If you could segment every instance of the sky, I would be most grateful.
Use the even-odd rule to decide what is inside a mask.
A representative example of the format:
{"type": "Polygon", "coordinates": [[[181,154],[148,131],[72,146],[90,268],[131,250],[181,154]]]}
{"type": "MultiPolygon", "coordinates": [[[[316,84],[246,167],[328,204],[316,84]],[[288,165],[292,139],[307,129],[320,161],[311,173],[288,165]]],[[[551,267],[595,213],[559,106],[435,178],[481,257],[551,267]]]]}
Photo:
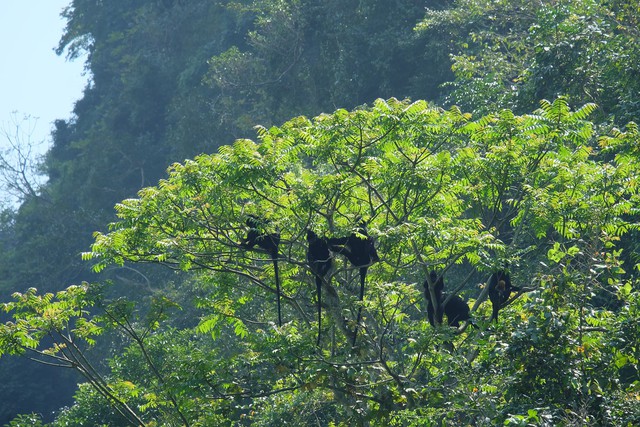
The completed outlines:
{"type": "MultiPolygon", "coordinates": [[[[50,144],[50,134],[54,120],[71,118],[74,102],[81,98],[83,89],[88,79],[88,74],[84,74],[84,58],[79,58],[69,62],[64,55],[58,56],[54,51],[62,35],[66,22],[59,14],[72,0],[0,0],[0,131],[15,128],[16,118],[20,124],[23,116],[31,116],[28,130],[30,143],[41,143],[44,151],[50,144]]],[[[9,145],[0,132],[0,149],[5,150],[9,145]]]]}

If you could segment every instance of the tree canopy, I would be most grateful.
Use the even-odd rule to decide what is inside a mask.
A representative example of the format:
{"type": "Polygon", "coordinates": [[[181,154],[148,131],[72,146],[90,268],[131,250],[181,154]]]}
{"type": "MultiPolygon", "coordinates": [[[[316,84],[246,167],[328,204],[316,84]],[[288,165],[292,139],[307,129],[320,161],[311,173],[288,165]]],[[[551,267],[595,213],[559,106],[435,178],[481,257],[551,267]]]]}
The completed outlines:
{"type": "Polygon", "coordinates": [[[105,398],[133,424],[200,425],[213,422],[270,425],[288,417],[296,426],[314,423],[344,425],[418,425],[447,423],[561,423],[573,420],[619,425],[636,420],[634,386],[625,375],[637,363],[637,298],[620,257],[620,241],[637,226],[632,220],[638,203],[638,169],[632,141],[637,141],[637,126],[598,135],[588,118],[596,106],[586,105],[573,111],[562,97],[525,116],[506,110],[475,119],[456,108],[444,110],[420,101],[377,100],[372,106],[309,118],[297,117],[277,127],[257,127],[258,140],[241,139],[215,153],[172,165],[167,178],[117,205],[118,218],[106,233],[97,233],[90,252],[83,256],[99,271],[110,265],[157,263],[179,271],[198,271],[187,286],[197,288],[199,320],[188,337],[162,320],[174,303],[157,296],[145,310],[123,300],[95,300],[95,286],[73,287],[56,295],[19,294],[5,308],[14,313],[17,322],[3,325],[0,344],[4,352],[34,352],[42,360],[53,358],[85,371],[84,360],[78,361],[77,339],[91,343],[104,327],[116,327],[130,339],[125,355],[114,358],[109,381],[99,382],[89,373],[91,389],[81,389],[76,405],[60,417],[81,425],[97,420],[86,411],[105,398]],[[324,338],[316,347],[313,278],[305,257],[307,228],[327,237],[357,233],[360,220],[375,240],[380,261],[369,268],[359,339],[350,345],[358,306],[356,270],[335,254],[335,270],[321,288],[325,296],[324,338]],[[430,270],[443,271],[449,293],[465,293],[478,329],[428,326],[421,287],[430,270]],[[284,326],[277,327],[272,267],[267,256],[242,248],[248,214],[264,218],[266,231],[279,233],[284,326]],[[485,282],[491,272],[507,267],[521,291],[498,323],[490,324],[485,282]],[[54,331],[61,338],[52,347],[40,348],[40,335],[54,331]],[[614,293],[618,307],[601,305],[599,292],[614,293]],[[83,310],[86,304],[102,306],[102,313],[94,317],[83,310]]]}
{"type": "MultiPolygon", "coordinates": [[[[113,2],[72,0],[62,14],[68,23],[56,51],[72,58],[86,52],[90,81],[70,118],[56,121],[37,183],[19,174],[36,163],[23,156],[22,168],[0,167],[3,176],[23,189],[22,205],[0,215],[0,286],[4,311],[0,353],[21,353],[80,374],[50,378],[51,366],[34,367],[2,357],[0,425],[20,412],[37,411],[56,425],[155,425],[282,424],[284,419],[298,425],[571,424],[637,425],[637,268],[639,251],[637,225],[639,11],[635,2],[624,0],[503,1],[473,0],[430,1],[180,0],[113,2]],[[322,238],[371,237],[381,260],[368,266],[363,303],[359,296],[358,268],[333,246],[333,269],[322,281],[322,334],[318,347],[315,281],[306,256],[308,229],[322,238]],[[427,321],[425,293],[436,297],[431,270],[445,278],[445,303],[460,295],[471,310],[473,326],[431,328],[427,321]],[[275,270],[269,254],[245,244],[250,217],[257,220],[257,232],[277,236],[284,326],[277,326],[275,270]],[[496,323],[490,323],[489,275],[506,269],[517,287],[496,323]],[[84,380],[72,401],[69,389],[84,380]]],[[[38,425],[37,415],[23,415],[11,425],[38,425]]]]}

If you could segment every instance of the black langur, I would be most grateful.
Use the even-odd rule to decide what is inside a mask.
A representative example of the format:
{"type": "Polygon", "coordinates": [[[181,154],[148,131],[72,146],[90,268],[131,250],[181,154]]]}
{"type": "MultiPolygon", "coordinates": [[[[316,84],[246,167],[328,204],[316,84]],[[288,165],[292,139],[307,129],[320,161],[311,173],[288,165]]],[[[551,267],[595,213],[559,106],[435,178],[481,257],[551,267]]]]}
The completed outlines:
{"type": "Polygon", "coordinates": [[[435,297],[439,304],[436,304],[439,309],[439,313],[435,313],[435,307],[432,301],[431,294],[429,288],[429,283],[426,279],[423,284],[424,288],[424,293],[427,303],[427,312],[429,323],[435,327],[437,319],[437,323],[441,324],[443,315],[442,310],[442,295],[444,287],[443,277],[438,275],[435,271],[430,271],[430,279],[433,284],[434,282],[434,291],[435,297]]]}
{"type": "Polygon", "coordinates": [[[444,285],[443,277],[438,275],[435,271],[430,271],[430,279],[434,284],[434,292],[438,303],[434,305],[432,301],[429,289],[429,284],[427,280],[424,281],[424,294],[427,301],[427,312],[429,323],[435,327],[436,323],[441,324],[443,319],[443,311],[447,318],[449,326],[459,327],[461,321],[468,321],[471,325],[475,326],[470,319],[470,310],[466,302],[459,295],[453,295],[445,305],[442,304],[446,298],[443,293],[444,285]],[[440,309],[436,313],[435,305],[440,309]]]}
{"type": "MultiPolygon", "coordinates": [[[[375,247],[373,239],[367,233],[364,223],[360,223],[358,234],[352,232],[348,237],[334,238],[329,238],[328,243],[331,251],[344,255],[353,266],[359,268],[360,282],[360,292],[359,299],[361,303],[364,298],[364,292],[366,277],[369,266],[380,260],[375,247]]],[[[360,305],[357,316],[356,325],[353,337],[353,345],[355,346],[358,328],[361,319],[362,305],[360,305]]]]}
{"type": "Polygon", "coordinates": [[[252,250],[256,245],[270,255],[273,262],[276,286],[278,321],[278,326],[282,326],[280,295],[280,284],[278,264],[278,248],[280,241],[280,235],[278,232],[268,233],[263,230],[268,221],[250,214],[245,223],[249,228],[247,236],[239,245],[248,250],[252,250]]]}
{"type": "Polygon", "coordinates": [[[504,307],[512,292],[516,292],[520,290],[518,287],[512,286],[509,273],[503,270],[502,270],[492,273],[488,283],[489,289],[488,291],[490,300],[492,304],[492,314],[490,320],[495,320],[497,323],[499,310],[504,307]]]}
{"type": "MultiPolygon", "coordinates": [[[[471,320],[470,311],[468,304],[458,295],[453,295],[446,303],[443,308],[448,320],[448,325],[453,326],[457,328],[460,326],[460,322],[468,321],[471,326],[477,327],[471,320]]],[[[443,296],[443,301],[447,298],[445,293],[443,296]]]]}
{"type": "Polygon", "coordinates": [[[317,296],[317,305],[318,325],[317,344],[319,347],[321,336],[321,290],[323,281],[332,268],[332,256],[326,239],[319,237],[316,233],[307,228],[307,240],[308,244],[307,259],[309,266],[315,277],[317,296]]]}

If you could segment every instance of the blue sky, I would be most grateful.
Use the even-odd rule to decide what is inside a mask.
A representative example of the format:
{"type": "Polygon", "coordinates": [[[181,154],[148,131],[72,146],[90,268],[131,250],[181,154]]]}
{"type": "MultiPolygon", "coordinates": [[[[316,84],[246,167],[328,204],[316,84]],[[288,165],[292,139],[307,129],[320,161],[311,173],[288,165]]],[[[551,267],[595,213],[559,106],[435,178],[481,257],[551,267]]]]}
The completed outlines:
{"type": "MultiPolygon", "coordinates": [[[[84,57],[69,62],[65,56],[57,56],[54,51],[63,32],[65,22],[60,16],[61,12],[72,0],[0,0],[0,131],[13,123],[13,112],[16,111],[18,120],[26,115],[37,117],[37,121],[30,122],[34,126],[30,138],[31,142],[44,142],[44,148],[49,147],[52,124],[55,119],[68,119],[72,114],[73,105],[81,96],[88,78],[84,74],[84,57]]],[[[0,149],[4,150],[7,145],[6,141],[0,134],[0,149]]]]}

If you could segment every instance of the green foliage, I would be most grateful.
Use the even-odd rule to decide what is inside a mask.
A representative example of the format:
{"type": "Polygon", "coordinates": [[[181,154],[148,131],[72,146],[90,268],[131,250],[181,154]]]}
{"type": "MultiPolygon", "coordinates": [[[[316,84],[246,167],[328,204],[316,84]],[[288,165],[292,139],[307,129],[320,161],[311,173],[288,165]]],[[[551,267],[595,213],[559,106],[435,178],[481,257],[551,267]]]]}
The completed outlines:
{"type": "MultiPolygon", "coordinates": [[[[73,57],[86,50],[91,81],[69,121],[57,121],[44,167],[50,181],[2,224],[2,290],[21,292],[4,307],[14,319],[2,327],[1,353],[22,353],[89,373],[90,367],[74,357],[95,351],[98,376],[90,375],[76,395],[76,404],[59,415],[60,425],[191,424],[322,425],[637,424],[637,299],[638,127],[628,120],[638,121],[638,10],[635,2],[587,0],[546,2],[463,0],[452,2],[376,1],[166,1],[103,2],[74,0],[64,15],[69,21],[58,51],[73,57]],[[324,287],[326,304],[322,347],[315,348],[314,286],[305,259],[304,229],[309,226],[322,235],[348,235],[361,217],[366,220],[383,260],[370,268],[358,348],[348,346],[357,309],[356,272],[338,257],[331,284],[324,287]],[[447,291],[460,291],[469,300],[481,331],[434,331],[424,322],[421,282],[432,267],[446,271],[447,291]],[[275,328],[273,268],[266,255],[241,249],[247,214],[262,214],[282,236],[280,264],[286,325],[275,328]],[[473,283],[485,282],[489,272],[506,264],[525,293],[506,309],[500,323],[487,330],[488,302],[473,283]],[[94,279],[87,266],[121,284],[112,300],[82,285],[57,293],[61,284],[94,279]],[[371,107],[352,108],[377,97],[437,98],[460,106],[442,110],[421,102],[376,101],[371,107]],[[161,264],[183,273],[170,276],[142,264],[161,264]],[[182,159],[157,186],[138,190],[158,181],[169,163],[182,159]],[[104,226],[113,219],[111,206],[118,201],[118,220],[108,232],[104,226]],[[92,250],[78,258],[98,229],[92,250]],[[209,156],[224,140],[237,142],[209,156]],[[257,141],[246,139],[257,122],[257,141]],[[620,126],[608,132],[603,118],[620,126]]],[[[18,381],[3,381],[3,391],[15,398],[12,386],[36,372],[11,368],[3,371],[26,372],[18,381]]],[[[22,401],[50,400],[40,391],[22,401]]]]}
{"type": "Polygon", "coordinates": [[[499,108],[509,108],[519,111],[527,111],[541,99],[567,95],[573,104],[598,103],[600,114],[621,124],[639,119],[637,98],[638,82],[635,76],[639,50],[637,25],[639,14],[634,2],[626,0],[613,2],[596,0],[544,1],[538,2],[518,1],[458,0],[443,10],[428,9],[425,19],[416,27],[421,35],[439,39],[452,59],[455,79],[446,86],[451,89],[448,101],[483,114],[499,108]]]}
{"type": "MultiPolygon", "coordinates": [[[[620,262],[619,240],[636,226],[627,219],[637,193],[637,167],[631,167],[622,131],[599,139],[611,154],[604,162],[594,142],[599,138],[588,118],[595,108],[589,104],[573,112],[563,98],[544,102],[534,114],[518,116],[507,109],[473,121],[457,109],[441,110],[424,102],[378,101],[371,107],[322,115],[310,120],[300,116],[278,127],[258,127],[258,143],[244,138],[211,154],[171,166],[168,178],[117,205],[119,220],[110,225],[110,233],[96,233],[92,250],[84,255],[99,271],[116,263],[157,263],[181,271],[197,271],[202,294],[196,302],[203,313],[196,338],[188,331],[155,331],[160,322],[142,322],[135,329],[125,320],[135,316],[135,307],[124,301],[111,306],[111,323],[130,336],[133,344],[123,356],[114,359],[113,373],[131,388],[119,398],[134,401],[143,396],[142,416],[158,419],[225,420],[271,426],[288,417],[296,426],[314,423],[402,425],[492,423],[496,421],[510,425],[547,422],[615,423],[630,416],[624,409],[616,415],[604,410],[607,399],[620,398],[620,408],[635,398],[631,381],[622,386],[616,378],[638,359],[637,348],[621,346],[615,339],[637,315],[637,301],[620,262]],[[420,285],[429,269],[442,268],[458,290],[465,288],[464,276],[470,269],[481,280],[504,263],[510,263],[515,282],[526,290],[492,329],[452,331],[430,327],[421,311],[420,285]],[[305,261],[304,229],[311,228],[322,235],[335,236],[353,232],[360,217],[365,219],[383,260],[369,268],[362,333],[355,348],[350,345],[357,304],[354,283],[356,271],[338,260],[331,282],[323,285],[326,307],[322,343],[315,348],[315,337],[312,276],[305,261]],[[261,215],[268,220],[267,231],[281,233],[280,260],[285,325],[275,327],[273,271],[268,256],[241,248],[247,214],[261,215]],[[609,311],[598,305],[595,295],[604,288],[621,289],[617,297],[625,310],[609,311]]],[[[476,322],[482,325],[488,309],[482,292],[473,306],[476,322]]],[[[160,308],[149,311],[153,317],[165,312],[166,302],[159,300],[160,308]]]]}
{"type": "MultiPolygon", "coordinates": [[[[407,0],[390,3],[384,0],[361,2],[328,1],[318,2],[282,1],[138,0],[126,2],[98,2],[91,0],[70,0],[62,15],[67,24],[56,51],[72,59],[85,57],[88,82],[82,97],[74,105],[73,115],[54,122],[52,145],[41,163],[45,182],[37,196],[32,193],[19,208],[1,240],[0,293],[6,296],[33,286],[43,292],[57,292],[70,283],[96,280],[86,263],[77,255],[89,247],[92,233],[114,220],[112,205],[159,181],[169,164],[204,153],[215,152],[220,145],[239,137],[253,135],[252,127],[257,123],[270,127],[298,114],[314,115],[340,107],[351,108],[379,97],[404,96],[433,99],[439,91],[438,86],[450,72],[448,60],[437,61],[424,51],[425,42],[412,34],[413,25],[423,16],[425,4],[407,0]]],[[[0,386],[0,401],[14,398],[23,402],[50,401],[50,406],[39,405],[32,410],[49,414],[67,401],[58,401],[60,395],[42,396],[42,384],[27,386],[42,376],[13,378],[15,383],[24,383],[25,394],[17,398],[14,390],[0,386]]],[[[133,275],[137,284],[165,287],[166,276],[115,269],[101,275],[131,284],[133,275]]],[[[4,417],[0,408],[0,420],[9,420],[14,414],[4,417]]],[[[11,374],[19,370],[6,368],[11,374]]]]}
{"type": "MultiPolygon", "coordinates": [[[[236,136],[247,136],[251,126],[257,123],[268,125],[280,123],[297,114],[314,115],[340,107],[351,108],[379,97],[406,96],[435,99],[439,92],[438,85],[450,75],[447,57],[435,62],[424,47],[430,41],[421,39],[412,32],[413,26],[423,17],[425,4],[412,1],[400,0],[391,4],[384,0],[375,0],[364,2],[346,2],[339,0],[329,0],[318,3],[293,0],[232,1],[230,7],[238,13],[239,19],[251,19],[252,25],[240,41],[211,56],[208,62],[209,68],[204,80],[207,86],[216,93],[216,118],[236,136]]],[[[440,3],[429,0],[426,5],[440,3]]]]}
{"type": "MultiPolygon", "coordinates": [[[[79,286],[72,286],[55,294],[38,295],[35,289],[30,289],[24,294],[17,293],[13,295],[15,301],[3,304],[3,310],[11,314],[14,320],[0,326],[0,354],[26,354],[30,358],[41,363],[76,370],[91,387],[90,393],[103,405],[111,406],[111,410],[98,412],[128,424],[146,425],[135,408],[136,404],[144,408],[171,407],[176,417],[182,417],[180,403],[170,391],[162,389],[159,393],[142,393],[141,389],[129,380],[118,378],[107,379],[87,356],[90,346],[95,343],[95,338],[103,334],[106,328],[116,328],[131,344],[129,351],[139,351],[149,370],[144,373],[154,376],[149,388],[154,391],[165,384],[164,376],[156,365],[157,361],[147,350],[147,340],[150,333],[157,330],[161,321],[166,319],[167,310],[176,307],[175,303],[163,297],[154,298],[143,319],[130,301],[120,299],[106,303],[100,286],[85,284],[79,286]],[[92,316],[87,310],[95,306],[102,308],[102,314],[92,316]]],[[[87,419],[81,423],[94,424],[87,419]]]]}
{"type": "Polygon", "coordinates": [[[5,312],[13,312],[15,322],[2,325],[0,336],[0,354],[18,354],[28,350],[33,351],[44,357],[49,357],[63,363],[72,364],[72,353],[66,353],[67,345],[76,347],[77,343],[71,338],[72,334],[89,344],[93,343],[95,337],[101,333],[101,328],[93,322],[87,319],[87,308],[93,305],[88,283],[80,286],[72,286],[54,295],[50,293],[38,295],[33,287],[24,293],[14,293],[14,302],[3,303],[2,307],[5,312]],[[43,338],[55,335],[68,344],[54,344],[50,347],[43,350],[36,350],[43,338]]]}
{"type": "Polygon", "coordinates": [[[26,415],[20,415],[14,419],[8,424],[5,426],[10,427],[40,427],[44,426],[41,417],[36,414],[30,414],[26,415]]]}

